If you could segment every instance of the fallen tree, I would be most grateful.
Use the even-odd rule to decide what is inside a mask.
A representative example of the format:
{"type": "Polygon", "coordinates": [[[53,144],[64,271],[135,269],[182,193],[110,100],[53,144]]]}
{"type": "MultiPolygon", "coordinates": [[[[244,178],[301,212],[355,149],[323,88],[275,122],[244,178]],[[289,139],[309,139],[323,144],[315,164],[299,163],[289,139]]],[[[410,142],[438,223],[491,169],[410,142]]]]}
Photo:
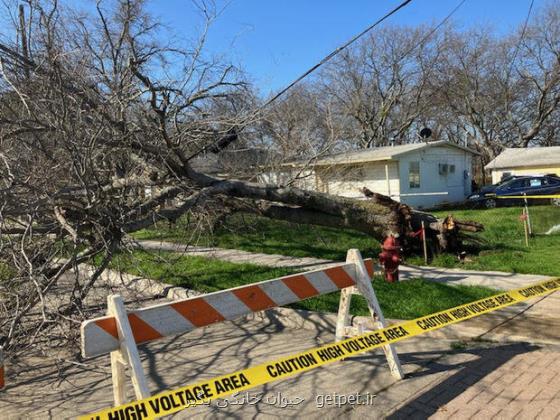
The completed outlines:
{"type": "MultiPolygon", "coordinates": [[[[259,118],[246,84],[235,68],[202,57],[202,43],[188,50],[161,45],[153,32],[157,25],[142,12],[142,1],[116,1],[105,8],[98,2],[96,15],[85,20],[57,9],[57,3],[34,1],[28,21],[34,30],[18,27],[16,32],[34,35],[16,39],[12,44],[0,43],[0,262],[9,274],[0,280],[2,345],[8,350],[35,344],[42,331],[76,332],[75,323],[89,310],[84,302],[102,272],[125,246],[127,235],[161,221],[174,222],[187,213],[217,218],[242,208],[268,217],[302,223],[352,228],[367,233],[377,240],[396,232],[406,239],[425,221],[442,252],[456,249],[461,230],[477,231],[482,227],[420,213],[387,197],[365,191],[370,200],[355,200],[301,189],[288,185],[267,184],[212,174],[196,165],[234,145],[249,141],[240,133],[259,118]],[[69,295],[57,296],[57,306],[48,306],[61,278],[71,276],[69,295]],[[79,276],[79,263],[95,261],[99,269],[90,276],[79,276]],[[169,62],[182,63],[173,75],[169,75],[169,62]]],[[[251,168],[240,167],[240,174],[250,178],[251,168]]]]}
{"type": "Polygon", "coordinates": [[[253,207],[245,205],[236,209],[243,211],[253,211],[263,216],[275,219],[279,219],[294,223],[319,225],[331,227],[354,229],[370,235],[377,241],[381,241],[390,234],[398,234],[405,249],[409,250],[418,244],[418,234],[423,222],[426,228],[426,236],[431,242],[431,248],[434,253],[456,252],[460,250],[466,232],[475,233],[484,230],[483,225],[477,222],[457,220],[452,215],[439,219],[431,214],[415,210],[388,197],[371,191],[364,187],[362,191],[368,200],[360,200],[307,191],[294,190],[289,194],[281,194],[282,199],[275,202],[262,201],[255,203],[253,207]],[[299,198],[292,199],[292,194],[299,198]]]}

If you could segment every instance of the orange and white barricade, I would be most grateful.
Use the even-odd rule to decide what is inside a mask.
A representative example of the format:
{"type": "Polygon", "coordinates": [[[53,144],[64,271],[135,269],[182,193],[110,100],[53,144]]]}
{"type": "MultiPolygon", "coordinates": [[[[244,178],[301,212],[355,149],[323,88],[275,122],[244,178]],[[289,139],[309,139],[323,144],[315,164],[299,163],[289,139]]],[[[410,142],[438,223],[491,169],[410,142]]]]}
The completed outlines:
{"type": "MultiPolygon", "coordinates": [[[[348,251],[346,262],[326,268],[292,275],[162,304],[127,312],[119,295],[108,296],[108,315],[83,322],[81,327],[82,355],[87,358],[110,353],[112,370],[114,400],[117,406],[126,403],[125,367],[129,368],[136,399],[142,399],[150,396],[145,375],[141,365],[137,345],[162,338],[187,332],[215,323],[239,318],[252,313],[341,290],[341,295],[336,330],[336,341],[363,332],[362,328],[354,328],[349,325],[349,315],[350,301],[353,294],[360,294],[366,299],[373,320],[379,329],[387,326],[371,283],[373,272],[373,263],[372,259],[363,260],[358,250],[353,249],[348,251]]],[[[393,346],[389,344],[383,347],[392,375],[400,379],[404,377],[397,354],[393,346]]]]}

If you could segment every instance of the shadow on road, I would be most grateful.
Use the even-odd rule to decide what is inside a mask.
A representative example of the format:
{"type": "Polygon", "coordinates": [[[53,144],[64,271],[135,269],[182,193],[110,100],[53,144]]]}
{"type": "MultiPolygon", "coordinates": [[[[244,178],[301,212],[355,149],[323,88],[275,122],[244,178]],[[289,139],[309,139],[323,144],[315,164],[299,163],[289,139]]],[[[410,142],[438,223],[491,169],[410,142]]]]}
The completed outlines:
{"type": "MultiPolygon", "coordinates": [[[[437,360],[430,362],[424,370],[408,375],[412,378],[459,369],[456,373],[452,375],[432,388],[416,396],[386,418],[391,420],[417,418],[426,418],[438,412],[440,408],[455,398],[518,355],[527,353],[540,349],[535,345],[524,343],[514,343],[488,348],[461,349],[460,353],[475,356],[472,360],[456,364],[444,364],[437,360]]],[[[404,363],[414,363],[417,354],[413,353],[402,356],[404,363]]],[[[484,392],[493,392],[487,388],[484,392]]]]}

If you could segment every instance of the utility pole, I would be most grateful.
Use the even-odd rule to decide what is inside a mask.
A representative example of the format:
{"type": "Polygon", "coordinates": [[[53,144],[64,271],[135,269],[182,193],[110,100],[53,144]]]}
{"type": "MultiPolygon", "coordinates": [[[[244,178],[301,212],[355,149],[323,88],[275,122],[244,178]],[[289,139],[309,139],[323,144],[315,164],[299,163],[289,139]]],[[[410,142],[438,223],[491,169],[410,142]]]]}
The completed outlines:
{"type": "MultiPolygon", "coordinates": [[[[25,18],[25,13],[23,4],[19,4],[19,30],[21,42],[22,55],[24,56],[26,60],[29,60],[29,53],[27,36],[25,18]]],[[[29,68],[26,66],[24,66],[24,70],[26,78],[29,78],[30,76],[29,68]]]]}

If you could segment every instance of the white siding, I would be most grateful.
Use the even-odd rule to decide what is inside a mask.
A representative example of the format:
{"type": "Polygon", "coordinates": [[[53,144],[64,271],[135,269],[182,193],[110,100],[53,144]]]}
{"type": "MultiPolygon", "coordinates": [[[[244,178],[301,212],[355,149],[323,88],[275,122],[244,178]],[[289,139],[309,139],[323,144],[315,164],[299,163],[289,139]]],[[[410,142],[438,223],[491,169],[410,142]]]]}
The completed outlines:
{"type": "Polygon", "coordinates": [[[293,177],[297,177],[293,185],[298,188],[309,190],[317,190],[317,183],[315,174],[313,170],[308,169],[300,172],[293,173],[293,177]]]}
{"type": "MultiPolygon", "coordinates": [[[[317,167],[313,170],[308,170],[304,173],[306,177],[296,183],[298,187],[346,197],[359,198],[364,198],[360,190],[363,186],[377,193],[391,196],[394,200],[399,201],[417,208],[427,208],[436,206],[445,202],[461,202],[471,193],[472,167],[472,154],[454,147],[434,146],[420,150],[415,150],[394,158],[399,160],[388,160],[349,165],[335,165],[328,167],[317,167]],[[420,188],[410,188],[408,174],[410,162],[420,162],[420,188]],[[454,165],[455,169],[454,173],[440,174],[439,164],[454,165]],[[425,193],[428,195],[416,196],[405,196],[417,193],[425,193]],[[429,193],[445,193],[439,195],[429,193]]],[[[263,174],[261,181],[276,183],[283,183],[295,174],[289,170],[284,173],[275,173],[263,174]]]]}
{"type": "Polygon", "coordinates": [[[358,165],[338,165],[334,167],[326,168],[316,168],[318,180],[318,189],[323,192],[347,197],[362,198],[364,197],[360,190],[363,186],[375,192],[386,195],[399,194],[399,178],[398,163],[391,161],[383,161],[381,162],[374,162],[358,165]],[[387,173],[389,181],[387,183],[387,173]]]}
{"type": "Polygon", "coordinates": [[[437,193],[442,192],[448,194],[442,195],[402,196],[400,201],[417,208],[425,208],[432,207],[445,202],[459,202],[465,199],[471,192],[471,165],[472,157],[470,153],[451,147],[442,146],[429,148],[401,156],[399,162],[401,186],[400,194],[429,193],[437,193]],[[410,188],[408,176],[409,164],[415,161],[420,163],[420,188],[410,188]],[[449,172],[445,175],[440,174],[439,164],[455,165],[454,173],[449,172]]]}

